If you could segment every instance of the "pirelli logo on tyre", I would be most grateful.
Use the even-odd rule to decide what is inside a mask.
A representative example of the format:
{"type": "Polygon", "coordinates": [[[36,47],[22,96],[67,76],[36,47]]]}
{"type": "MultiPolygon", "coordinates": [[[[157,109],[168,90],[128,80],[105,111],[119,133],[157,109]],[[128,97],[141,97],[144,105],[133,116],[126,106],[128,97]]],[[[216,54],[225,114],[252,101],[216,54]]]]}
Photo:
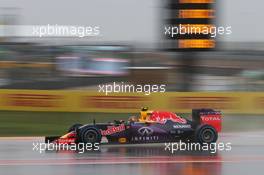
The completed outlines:
{"type": "Polygon", "coordinates": [[[84,96],[82,99],[81,103],[81,107],[84,108],[84,107],[91,108],[99,108],[103,109],[107,108],[116,109],[137,109],[142,106],[146,105],[150,101],[148,97],[130,96],[84,96]]]}
{"type": "Polygon", "coordinates": [[[218,96],[202,97],[189,97],[184,96],[182,97],[171,97],[170,100],[171,107],[176,107],[181,109],[185,109],[204,108],[225,109],[235,109],[239,106],[237,106],[238,99],[235,97],[222,97],[218,96]]]}
{"type": "Polygon", "coordinates": [[[18,94],[6,94],[5,97],[5,105],[7,106],[26,107],[42,107],[47,108],[56,107],[60,107],[61,102],[59,101],[63,100],[63,96],[58,95],[42,94],[30,94],[20,93],[22,94],[16,93],[18,94]]]}

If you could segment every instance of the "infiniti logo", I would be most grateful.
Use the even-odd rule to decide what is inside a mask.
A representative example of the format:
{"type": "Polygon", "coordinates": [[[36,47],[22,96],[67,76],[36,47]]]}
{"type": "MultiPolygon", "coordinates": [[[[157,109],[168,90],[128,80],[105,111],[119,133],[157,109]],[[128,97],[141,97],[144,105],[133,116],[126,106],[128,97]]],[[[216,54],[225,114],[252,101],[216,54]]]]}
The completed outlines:
{"type": "Polygon", "coordinates": [[[138,132],[140,135],[144,136],[148,136],[152,134],[153,133],[153,129],[152,129],[148,127],[143,127],[139,129],[138,132]]]}

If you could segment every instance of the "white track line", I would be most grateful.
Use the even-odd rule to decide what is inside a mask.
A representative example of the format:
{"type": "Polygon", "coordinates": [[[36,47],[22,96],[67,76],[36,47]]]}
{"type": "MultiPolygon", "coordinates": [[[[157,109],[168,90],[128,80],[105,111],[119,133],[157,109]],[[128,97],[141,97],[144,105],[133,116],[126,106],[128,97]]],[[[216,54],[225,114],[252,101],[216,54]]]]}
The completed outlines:
{"type": "Polygon", "coordinates": [[[65,162],[47,163],[35,162],[29,163],[27,162],[23,163],[24,162],[18,163],[0,163],[0,166],[50,166],[55,165],[53,166],[64,165],[111,165],[130,164],[174,164],[193,163],[237,163],[240,161],[222,160],[194,160],[186,161],[173,160],[169,161],[120,161],[110,162],[106,161],[94,162],[65,162]]]}
{"type": "Polygon", "coordinates": [[[4,140],[5,141],[14,141],[12,140],[19,141],[34,140],[42,140],[46,137],[37,136],[35,137],[0,137],[0,141],[4,140]]]}

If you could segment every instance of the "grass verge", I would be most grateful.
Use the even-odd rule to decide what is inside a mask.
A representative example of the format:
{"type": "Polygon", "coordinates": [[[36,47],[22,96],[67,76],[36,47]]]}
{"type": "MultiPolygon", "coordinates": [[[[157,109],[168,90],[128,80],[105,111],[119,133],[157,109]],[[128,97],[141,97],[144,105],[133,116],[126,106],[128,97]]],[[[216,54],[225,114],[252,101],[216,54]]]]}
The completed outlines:
{"type": "MultiPolygon", "coordinates": [[[[0,111],[0,136],[36,136],[57,135],[61,135],[65,133],[72,124],[77,123],[92,123],[94,119],[98,122],[107,122],[117,120],[127,120],[129,116],[134,115],[138,115],[131,113],[123,114],[101,113],[82,113],[48,112],[36,112],[0,111]]],[[[236,115],[226,116],[223,119],[223,131],[244,131],[259,130],[264,129],[264,117],[260,116],[236,115]]],[[[182,114],[182,116],[189,116],[186,114],[182,114]]]]}

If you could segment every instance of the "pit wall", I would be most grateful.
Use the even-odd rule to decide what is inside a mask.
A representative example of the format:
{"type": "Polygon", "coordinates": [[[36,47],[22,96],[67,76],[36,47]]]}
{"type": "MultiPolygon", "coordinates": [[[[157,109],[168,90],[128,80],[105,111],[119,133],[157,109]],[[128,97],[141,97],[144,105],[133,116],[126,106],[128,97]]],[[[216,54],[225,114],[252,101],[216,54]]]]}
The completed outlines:
{"type": "Polygon", "coordinates": [[[190,113],[192,108],[212,108],[220,110],[224,113],[233,114],[264,114],[264,92],[176,92],[154,93],[147,95],[136,93],[112,93],[108,95],[94,91],[58,90],[0,90],[0,110],[21,111],[45,111],[68,112],[95,112],[118,113],[132,113],[139,112],[141,107],[146,106],[151,109],[166,110],[181,113],[190,113]]]}

